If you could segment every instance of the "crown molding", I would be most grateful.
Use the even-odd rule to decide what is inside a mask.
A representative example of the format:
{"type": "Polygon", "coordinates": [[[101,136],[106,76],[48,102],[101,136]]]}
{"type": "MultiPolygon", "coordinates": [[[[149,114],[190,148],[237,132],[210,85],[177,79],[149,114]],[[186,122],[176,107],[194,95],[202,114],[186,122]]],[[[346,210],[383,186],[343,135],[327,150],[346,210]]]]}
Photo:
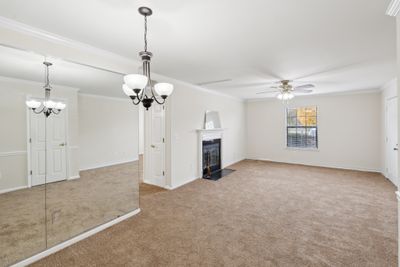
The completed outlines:
{"type": "Polygon", "coordinates": [[[393,16],[393,17],[397,16],[398,12],[399,14],[400,8],[400,0],[392,0],[389,5],[386,11],[386,15],[393,16]]]}
{"type": "Polygon", "coordinates": [[[50,32],[16,21],[2,16],[0,16],[0,27],[1,27],[24,34],[43,40],[53,43],[65,46],[71,48],[97,55],[110,57],[118,60],[123,61],[129,64],[135,63],[135,61],[127,58],[123,56],[100,48],[81,42],[50,32]]]}
{"type": "MultiPolygon", "coordinates": [[[[100,56],[106,56],[131,65],[137,65],[138,61],[133,60],[112,52],[84,43],[58,35],[32,26],[20,22],[1,16],[0,17],[0,27],[1,27],[24,34],[43,40],[56,44],[62,45],[71,48],[84,52],[94,54],[100,56]]],[[[172,81],[197,90],[209,93],[234,99],[243,103],[244,99],[217,91],[208,89],[198,85],[179,80],[159,74],[153,72],[153,77],[172,81]]],[[[117,74],[123,75],[125,74],[106,69],[100,68],[78,62],[62,59],[65,61],[103,70],[116,73],[117,74]]],[[[2,46],[25,51],[24,49],[4,44],[0,44],[2,46]]]]}

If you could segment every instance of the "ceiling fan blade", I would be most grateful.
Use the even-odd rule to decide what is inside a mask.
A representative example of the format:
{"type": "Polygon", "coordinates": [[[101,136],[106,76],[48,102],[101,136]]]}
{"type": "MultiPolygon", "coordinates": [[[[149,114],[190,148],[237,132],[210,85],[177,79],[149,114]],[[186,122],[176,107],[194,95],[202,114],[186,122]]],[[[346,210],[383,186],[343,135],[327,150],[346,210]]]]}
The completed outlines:
{"type": "Polygon", "coordinates": [[[294,87],[294,90],[300,90],[307,89],[311,89],[315,87],[313,84],[304,84],[306,85],[302,85],[294,87]]]}
{"type": "Polygon", "coordinates": [[[269,90],[267,91],[258,92],[255,94],[264,94],[275,93],[279,92],[276,90],[269,90]]]}
{"type": "Polygon", "coordinates": [[[214,84],[228,82],[233,80],[231,79],[221,79],[223,80],[218,80],[203,82],[197,83],[197,85],[201,86],[214,84]]]}
{"type": "Polygon", "coordinates": [[[295,88],[294,93],[310,93],[314,91],[311,89],[296,89],[295,88]]]}

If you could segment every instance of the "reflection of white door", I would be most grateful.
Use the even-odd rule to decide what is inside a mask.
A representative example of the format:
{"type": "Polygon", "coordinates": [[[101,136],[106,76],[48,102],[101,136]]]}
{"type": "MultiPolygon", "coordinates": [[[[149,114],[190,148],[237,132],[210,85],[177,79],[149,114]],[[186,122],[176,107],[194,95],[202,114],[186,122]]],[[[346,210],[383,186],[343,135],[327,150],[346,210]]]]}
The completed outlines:
{"type": "Polygon", "coordinates": [[[33,186],[58,181],[65,180],[67,176],[66,167],[66,129],[65,110],[57,115],[52,114],[45,120],[44,114],[35,114],[30,111],[30,132],[31,154],[31,185],[33,186]],[[44,172],[47,167],[47,174],[44,172]]]}
{"type": "Polygon", "coordinates": [[[47,121],[47,172],[46,183],[54,182],[62,180],[65,180],[67,175],[66,170],[66,132],[65,125],[66,127],[65,114],[66,110],[64,110],[57,115],[50,115],[47,121]]]}
{"type": "Polygon", "coordinates": [[[387,133],[386,140],[386,144],[387,174],[389,179],[396,185],[398,185],[398,169],[397,165],[398,155],[398,138],[397,134],[398,130],[397,111],[397,102],[398,104],[397,98],[393,98],[388,100],[387,99],[386,122],[386,129],[387,133]]]}
{"type": "Polygon", "coordinates": [[[145,173],[144,182],[162,187],[166,186],[164,167],[165,143],[165,129],[164,125],[165,115],[164,106],[154,104],[146,113],[145,146],[146,146],[144,158],[146,167],[145,173]]]}
{"type": "Polygon", "coordinates": [[[45,123],[44,114],[36,114],[32,112],[29,112],[30,116],[30,137],[31,175],[31,184],[32,186],[44,184],[45,182],[45,156],[46,158],[45,150],[46,144],[45,123]]]}

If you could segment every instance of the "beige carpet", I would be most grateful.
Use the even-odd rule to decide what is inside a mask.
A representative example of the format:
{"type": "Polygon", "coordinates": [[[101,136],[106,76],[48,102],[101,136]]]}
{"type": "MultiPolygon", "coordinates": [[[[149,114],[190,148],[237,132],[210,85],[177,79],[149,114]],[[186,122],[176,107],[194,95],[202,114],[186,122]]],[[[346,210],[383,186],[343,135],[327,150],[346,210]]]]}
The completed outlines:
{"type": "Polygon", "coordinates": [[[156,190],[143,187],[140,202],[142,212],[138,215],[44,259],[34,266],[397,266],[397,210],[394,186],[379,174],[253,161],[244,161],[233,166],[238,171],[216,182],[200,179],[173,191],[156,190]]]}
{"type": "Polygon", "coordinates": [[[138,208],[139,204],[139,161],[80,172],[81,179],[58,182],[3,194],[0,195],[0,266],[6,266],[14,262],[21,260],[46,249],[46,237],[47,239],[47,247],[53,246],[83,232],[114,219],[138,208]],[[47,229],[45,223],[45,212],[47,212],[47,229]]]}

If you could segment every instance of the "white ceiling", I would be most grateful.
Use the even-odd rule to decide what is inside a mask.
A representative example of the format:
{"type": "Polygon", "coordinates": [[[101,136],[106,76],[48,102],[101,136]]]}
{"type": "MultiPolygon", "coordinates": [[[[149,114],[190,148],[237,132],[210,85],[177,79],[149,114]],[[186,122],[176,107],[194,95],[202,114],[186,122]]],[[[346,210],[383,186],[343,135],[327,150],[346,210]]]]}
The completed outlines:
{"type": "Polygon", "coordinates": [[[15,0],[0,0],[0,15],[41,29],[137,60],[137,52],[143,50],[143,19],[137,12],[137,8],[142,5],[147,5],[154,9],[154,15],[149,18],[149,48],[155,55],[152,66],[154,72],[192,83],[198,83],[229,78],[233,81],[205,87],[221,92],[244,98],[266,97],[255,93],[267,88],[267,83],[279,79],[299,79],[305,82],[313,82],[317,86],[314,93],[328,93],[342,91],[376,89],[395,76],[396,41],[395,20],[384,14],[390,0],[249,0],[243,1],[221,0],[217,1],[207,0],[168,0],[139,1],[125,0],[73,0],[65,1],[37,0],[33,1],[15,0]]]}

